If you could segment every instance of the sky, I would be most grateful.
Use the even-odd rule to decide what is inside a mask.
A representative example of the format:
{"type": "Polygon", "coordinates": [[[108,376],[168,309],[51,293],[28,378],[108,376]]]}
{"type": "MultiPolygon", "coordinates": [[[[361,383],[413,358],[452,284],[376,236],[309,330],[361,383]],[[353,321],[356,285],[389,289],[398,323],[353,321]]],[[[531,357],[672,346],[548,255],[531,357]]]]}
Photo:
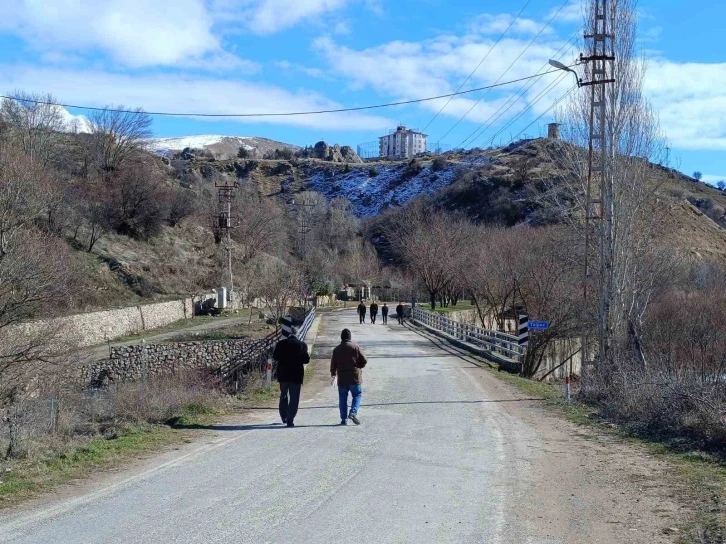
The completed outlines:
{"type": "MultiPolygon", "coordinates": [[[[0,92],[48,93],[64,104],[91,106],[121,105],[150,111],[186,113],[276,113],[362,106],[429,97],[525,78],[546,71],[550,57],[570,65],[581,52],[582,0],[395,0],[15,0],[0,3],[0,92]]],[[[458,147],[499,145],[518,138],[545,135],[547,123],[553,121],[557,107],[576,91],[572,74],[558,73],[479,92],[403,106],[307,116],[212,119],[186,115],[154,118],[153,130],[158,137],[204,134],[259,136],[299,145],[313,144],[320,140],[354,146],[371,142],[401,124],[427,132],[429,144],[458,147]]],[[[649,61],[644,86],[670,144],[669,164],[689,174],[699,170],[709,183],[726,178],[726,50],[720,44],[722,21],[726,19],[726,2],[640,0],[639,45],[649,61]]],[[[69,116],[84,115],[84,110],[69,108],[69,116]]]]}

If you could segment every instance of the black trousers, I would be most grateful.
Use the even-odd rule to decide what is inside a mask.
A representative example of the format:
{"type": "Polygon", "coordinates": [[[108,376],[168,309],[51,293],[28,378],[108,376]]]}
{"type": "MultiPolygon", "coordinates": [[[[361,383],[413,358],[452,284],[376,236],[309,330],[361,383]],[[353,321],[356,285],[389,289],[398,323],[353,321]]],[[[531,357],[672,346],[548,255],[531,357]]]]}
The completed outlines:
{"type": "Polygon", "coordinates": [[[280,382],[280,390],[279,411],[281,419],[289,423],[293,423],[295,417],[298,411],[302,385],[300,384],[289,382],[280,382]]]}
{"type": "Polygon", "coordinates": [[[361,324],[365,323],[365,315],[367,314],[362,313],[360,315],[359,313],[360,323],[361,324]]]}
{"type": "Polygon", "coordinates": [[[387,313],[383,313],[382,316],[383,324],[387,324],[387,317],[388,317],[387,313]]]}
{"type": "Polygon", "coordinates": [[[375,324],[377,316],[377,313],[372,313],[371,316],[371,320],[373,324],[375,324]]]}
{"type": "Polygon", "coordinates": [[[402,324],[403,322],[403,315],[397,314],[399,324],[402,324]]]}

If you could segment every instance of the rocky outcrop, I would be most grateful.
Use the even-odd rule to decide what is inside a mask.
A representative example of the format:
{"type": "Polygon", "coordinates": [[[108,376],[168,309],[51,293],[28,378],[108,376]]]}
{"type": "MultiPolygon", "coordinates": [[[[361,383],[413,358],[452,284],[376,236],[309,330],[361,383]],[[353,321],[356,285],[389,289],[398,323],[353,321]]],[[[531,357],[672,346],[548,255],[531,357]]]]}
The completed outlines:
{"type": "Polygon", "coordinates": [[[330,147],[325,141],[319,141],[313,148],[311,157],[330,162],[341,163],[362,163],[362,160],[350,146],[341,146],[337,143],[330,147]]]}

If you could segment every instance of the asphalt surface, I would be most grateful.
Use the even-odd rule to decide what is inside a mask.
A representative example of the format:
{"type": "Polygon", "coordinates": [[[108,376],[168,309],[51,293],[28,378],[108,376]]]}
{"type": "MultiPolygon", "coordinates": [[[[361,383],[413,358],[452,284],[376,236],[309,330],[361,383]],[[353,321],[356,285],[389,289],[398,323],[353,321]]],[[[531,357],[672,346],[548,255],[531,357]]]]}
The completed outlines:
{"type": "Polygon", "coordinates": [[[529,427],[504,411],[506,400],[489,398],[471,374],[483,372],[472,363],[449,353],[391,320],[388,325],[359,325],[353,312],[341,312],[324,317],[315,346],[315,357],[328,358],[344,326],[350,328],[370,361],[365,371],[361,425],[339,426],[336,390],[327,386],[311,397],[313,386],[304,387],[295,429],[282,428],[275,410],[255,410],[243,421],[211,431],[202,443],[146,470],[80,495],[0,518],[0,542],[27,543],[337,543],[345,541],[367,543],[492,543],[551,542],[532,538],[526,520],[518,517],[517,506],[525,497],[528,478],[527,455],[538,441],[529,427]]]}

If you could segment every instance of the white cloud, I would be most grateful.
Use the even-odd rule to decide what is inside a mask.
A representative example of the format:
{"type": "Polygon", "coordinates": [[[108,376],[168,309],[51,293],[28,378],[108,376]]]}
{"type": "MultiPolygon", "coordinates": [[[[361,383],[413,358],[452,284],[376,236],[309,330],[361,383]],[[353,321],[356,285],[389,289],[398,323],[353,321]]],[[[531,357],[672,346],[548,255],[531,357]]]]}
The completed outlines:
{"type": "MultiPolygon", "coordinates": [[[[545,23],[525,18],[519,18],[513,22],[514,16],[510,14],[501,14],[495,15],[489,14],[485,14],[478,17],[471,27],[472,31],[484,34],[500,34],[506,31],[510,34],[524,34],[535,35],[541,31],[545,23]]],[[[552,33],[551,28],[547,27],[543,33],[552,33]]]]}
{"type": "Polygon", "coordinates": [[[678,63],[660,59],[649,61],[645,82],[645,92],[658,112],[661,124],[674,147],[682,149],[726,150],[726,63],[717,64],[695,63],[678,63]]]}
{"type": "Polygon", "coordinates": [[[151,66],[176,66],[194,62],[196,68],[204,62],[211,62],[215,67],[244,68],[246,64],[223,50],[219,39],[213,32],[214,22],[207,9],[204,0],[125,0],[121,2],[112,0],[18,0],[0,3],[0,29],[20,35],[33,47],[57,55],[67,52],[103,51],[122,65],[135,68],[151,66]]]}
{"type": "MultiPolygon", "coordinates": [[[[332,70],[348,80],[353,89],[369,88],[397,100],[413,99],[450,93],[456,90],[494,44],[491,38],[473,34],[461,37],[446,35],[421,42],[394,41],[379,46],[361,50],[355,50],[339,45],[327,36],[314,41],[314,48],[327,60],[332,70]]],[[[521,83],[490,92],[478,105],[474,106],[481,93],[475,93],[454,98],[441,115],[458,119],[473,107],[466,120],[482,123],[489,120],[498,109],[525,84],[521,83]]],[[[525,48],[529,40],[504,39],[469,81],[466,89],[494,84],[525,48]]],[[[510,80],[535,74],[553,57],[564,41],[543,40],[538,46],[531,47],[506,74],[502,81],[510,80]]],[[[555,76],[545,76],[525,92],[524,97],[500,119],[505,120],[518,112],[553,80],[555,76]]],[[[572,84],[567,80],[556,86],[533,108],[536,113],[541,113],[572,84]]],[[[438,112],[448,99],[420,103],[420,107],[429,112],[438,112]]]]}
{"type": "Polygon", "coordinates": [[[295,73],[302,73],[311,77],[330,80],[331,79],[322,69],[302,65],[282,60],[284,61],[277,61],[274,63],[277,68],[286,72],[295,73]]]}
{"type": "Polygon", "coordinates": [[[350,35],[352,31],[351,27],[348,21],[340,21],[334,26],[333,33],[336,35],[350,35]]]}
{"type": "Polygon", "coordinates": [[[555,22],[564,23],[582,23],[587,12],[585,2],[582,0],[573,0],[558,12],[557,11],[558,8],[553,8],[547,16],[547,20],[553,17],[557,13],[555,22]]]}
{"type": "Polygon", "coordinates": [[[254,0],[247,9],[245,17],[249,30],[259,34],[271,34],[293,26],[304,20],[318,17],[327,12],[338,10],[349,4],[352,0],[254,0]]]}
{"type": "MultiPolygon", "coordinates": [[[[31,92],[47,92],[52,81],[52,93],[66,103],[93,106],[103,106],[107,104],[124,104],[129,107],[143,107],[148,111],[175,111],[201,113],[276,113],[341,108],[339,104],[317,93],[303,90],[292,92],[276,86],[249,82],[183,74],[128,75],[89,70],[69,70],[19,65],[0,65],[0,88],[19,88],[31,92]]],[[[375,114],[343,113],[285,117],[261,117],[233,118],[242,123],[258,123],[352,131],[377,131],[391,126],[395,121],[375,114]]]]}

